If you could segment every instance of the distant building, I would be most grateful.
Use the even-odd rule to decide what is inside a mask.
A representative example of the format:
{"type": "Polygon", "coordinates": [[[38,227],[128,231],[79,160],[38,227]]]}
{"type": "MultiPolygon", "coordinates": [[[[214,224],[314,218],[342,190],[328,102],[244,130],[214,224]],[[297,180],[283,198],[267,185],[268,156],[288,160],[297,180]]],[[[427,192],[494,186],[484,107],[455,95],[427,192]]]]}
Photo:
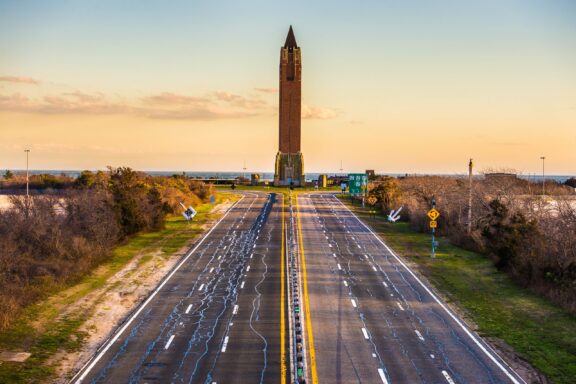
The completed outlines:
{"type": "Polygon", "coordinates": [[[301,186],[305,185],[303,156],[301,152],[301,54],[291,25],[284,45],[281,49],[280,62],[279,97],[279,150],[276,156],[274,185],[290,185],[301,186]]]}
{"type": "Polygon", "coordinates": [[[327,186],[327,175],[325,174],[320,174],[318,178],[318,186],[321,188],[326,188],[327,186]]]}
{"type": "Polygon", "coordinates": [[[366,170],[365,172],[367,175],[369,180],[374,180],[376,177],[375,171],[373,170],[366,170]]]}

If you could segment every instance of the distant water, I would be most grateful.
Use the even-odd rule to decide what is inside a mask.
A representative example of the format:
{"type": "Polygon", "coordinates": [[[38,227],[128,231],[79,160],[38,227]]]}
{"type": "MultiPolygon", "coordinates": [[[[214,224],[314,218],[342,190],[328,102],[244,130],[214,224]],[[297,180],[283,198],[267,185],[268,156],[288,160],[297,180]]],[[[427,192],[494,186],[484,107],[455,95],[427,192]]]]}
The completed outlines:
{"type": "MultiPolygon", "coordinates": [[[[191,171],[184,174],[189,177],[211,178],[232,179],[243,176],[250,178],[251,173],[256,173],[260,175],[261,180],[273,180],[274,174],[270,172],[199,172],[191,171]]],[[[40,174],[63,175],[72,177],[76,177],[82,172],[79,170],[29,170],[30,174],[40,174]]],[[[329,176],[344,176],[348,173],[306,173],[305,177],[307,181],[317,180],[320,174],[326,174],[329,176]]],[[[170,176],[176,174],[180,175],[184,172],[170,171],[144,171],[145,173],[156,176],[170,176]]],[[[564,175],[546,175],[545,179],[550,180],[554,180],[561,183],[574,176],[564,175]]],[[[535,182],[542,181],[541,175],[520,175],[517,177],[535,182]]],[[[467,174],[427,174],[429,175],[456,177],[467,177],[467,174]]],[[[385,175],[396,177],[408,175],[404,173],[389,173],[385,175]]],[[[422,176],[426,174],[407,174],[411,176],[422,176]]],[[[20,170],[12,172],[21,173],[24,171],[20,170]]],[[[0,170],[1,174],[5,173],[5,170],[0,170]]]]}

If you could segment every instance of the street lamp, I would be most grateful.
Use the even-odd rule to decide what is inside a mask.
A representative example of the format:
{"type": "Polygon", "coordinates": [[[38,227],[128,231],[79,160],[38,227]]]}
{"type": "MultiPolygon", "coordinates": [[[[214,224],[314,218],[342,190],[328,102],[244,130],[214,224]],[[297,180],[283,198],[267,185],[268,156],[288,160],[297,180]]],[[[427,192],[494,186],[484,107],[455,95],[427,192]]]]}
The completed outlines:
{"type": "Polygon", "coordinates": [[[26,154],[26,193],[27,199],[29,196],[29,154],[30,150],[29,149],[25,149],[24,151],[26,154]]]}
{"type": "Polygon", "coordinates": [[[542,195],[545,195],[545,167],[544,169],[545,161],[545,156],[541,156],[540,158],[542,161],[542,195]]]}

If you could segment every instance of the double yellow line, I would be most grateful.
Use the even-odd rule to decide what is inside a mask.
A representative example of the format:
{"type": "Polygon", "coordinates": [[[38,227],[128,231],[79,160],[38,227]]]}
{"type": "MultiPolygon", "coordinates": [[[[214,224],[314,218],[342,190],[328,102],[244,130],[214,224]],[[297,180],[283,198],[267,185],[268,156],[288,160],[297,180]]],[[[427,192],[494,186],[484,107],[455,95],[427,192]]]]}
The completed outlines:
{"type": "Polygon", "coordinates": [[[286,384],[286,377],[287,373],[286,362],[286,358],[285,325],[285,252],[285,228],[284,205],[284,197],[282,194],[281,217],[282,222],[281,227],[282,232],[281,241],[281,258],[280,262],[281,266],[281,287],[280,310],[280,339],[281,361],[281,384],[286,384]]]}
{"type": "MultiPolygon", "coordinates": [[[[318,384],[318,378],[316,364],[316,355],[314,347],[314,340],[310,314],[310,308],[308,295],[307,276],[307,272],[304,249],[300,216],[300,211],[297,196],[296,199],[296,208],[298,233],[300,248],[302,269],[304,308],[304,316],[306,320],[306,331],[308,338],[308,346],[310,358],[310,370],[312,378],[312,384],[318,384]]],[[[282,231],[281,250],[281,287],[280,310],[280,329],[281,369],[281,384],[286,384],[287,370],[286,361],[285,322],[285,299],[286,295],[285,290],[285,281],[286,277],[285,272],[286,259],[285,248],[285,218],[284,195],[282,198],[282,223],[281,227],[282,231]]]]}
{"type": "Polygon", "coordinates": [[[312,384],[318,384],[318,378],[316,366],[316,356],[314,346],[314,340],[311,321],[309,299],[308,295],[307,272],[302,232],[302,227],[300,217],[300,212],[297,195],[296,197],[297,225],[301,256],[303,286],[303,290],[305,307],[305,313],[306,327],[308,338],[308,346],[310,357],[310,368],[312,379],[312,384]]]}

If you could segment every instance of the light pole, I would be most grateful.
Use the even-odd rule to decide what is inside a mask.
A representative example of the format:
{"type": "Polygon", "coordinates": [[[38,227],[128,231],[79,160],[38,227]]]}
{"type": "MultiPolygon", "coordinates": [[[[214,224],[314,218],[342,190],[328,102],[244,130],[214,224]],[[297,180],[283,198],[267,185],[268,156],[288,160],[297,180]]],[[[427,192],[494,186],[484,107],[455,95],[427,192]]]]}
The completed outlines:
{"type": "Polygon", "coordinates": [[[472,180],[473,164],[473,160],[474,159],[470,158],[469,163],[469,186],[468,207],[468,222],[467,231],[469,235],[471,233],[472,225],[472,180]]]}
{"type": "Polygon", "coordinates": [[[541,156],[540,158],[542,161],[542,194],[544,197],[545,193],[545,156],[541,156]]]}
{"type": "Polygon", "coordinates": [[[30,150],[29,149],[25,149],[24,151],[26,154],[26,193],[27,199],[29,196],[29,154],[30,150]]]}

